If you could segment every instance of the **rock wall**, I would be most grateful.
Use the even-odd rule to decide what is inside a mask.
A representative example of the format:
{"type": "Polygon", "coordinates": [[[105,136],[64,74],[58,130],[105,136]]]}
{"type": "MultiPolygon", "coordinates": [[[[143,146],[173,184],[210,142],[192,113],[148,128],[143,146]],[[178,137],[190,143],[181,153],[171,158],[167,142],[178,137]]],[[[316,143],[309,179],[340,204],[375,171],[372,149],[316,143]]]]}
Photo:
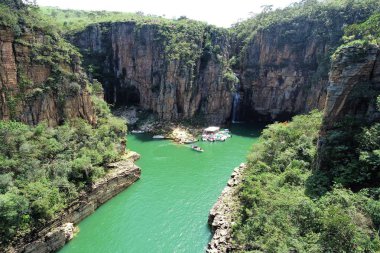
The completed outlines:
{"type": "Polygon", "coordinates": [[[371,13],[366,11],[354,11],[350,9],[352,16],[336,10],[331,10],[324,13],[320,12],[312,13],[307,16],[300,16],[286,21],[282,21],[254,31],[248,43],[236,46],[235,52],[240,54],[240,63],[235,71],[239,73],[243,108],[240,117],[247,119],[280,120],[287,120],[294,115],[307,112],[313,109],[323,109],[326,100],[327,88],[329,80],[330,57],[335,50],[342,42],[343,31],[345,26],[365,20],[371,13]]]}
{"type": "Polygon", "coordinates": [[[124,160],[116,163],[110,164],[108,167],[110,171],[106,176],[92,186],[88,191],[84,193],[74,201],[53,220],[43,228],[37,231],[33,231],[28,235],[18,240],[13,243],[14,247],[9,248],[5,250],[6,252],[17,253],[45,253],[54,252],[61,248],[72,238],[75,231],[73,224],[77,224],[82,220],[91,214],[101,205],[125,189],[139,179],[142,171],[133,162],[139,158],[138,153],[133,153],[128,160],[124,160]]]}
{"type": "Polygon", "coordinates": [[[230,252],[233,246],[231,240],[232,219],[234,207],[237,203],[236,194],[237,187],[241,182],[243,178],[243,172],[246,167],[246,165],[242,163],[239,167],[235,168],[226,186],[223,190],[219,198],[210,211],[209,216],[208,222],[212,229],[213,235],[211,240],[208,245],[207,253],[223,253],[230,252]]]}
{"type": "Polygon", "coordinates": [[[184,32],[161,24],[137,24],[133,22],[125,22],[123,23],[104,23],[89,26],[86,30],[77,34],[72,40],[81,50],[85,57],[85,61],[90,68],[94,70],[96,76],[104,85],[106,96],[106,100],[110,103],[118,105],[138,105],[144,109],[149,110],[157,114],[159,119],[166,120],[179,120],[190,119],[196,116],[204,117],[209,123],[221,123],[230,118],[232,101],[231,89],[234,81],[226,79],[224,75],[228,72],[229,46],[228,37],[225,30],[202,25],[202,34],[200,38],[195,39],[189,57],[171,57],[169,52],[171,44],[186,43],[186,41],[180,41],[172,42],[167,34],[184,32]],[[187,59],[192,57],[194,62],[189,64],[187,59]]]}
{"type": "Polygon", "coordinates": [[[241,60],[239,68],[243,96],[244,118],[260,118],[268,120],[284,120],[296,114],[307,112],[313,109],[323,109],[326,98],[326,90],[328,82],[328,73],[330,64],[329,57],[334,50],[341,42],[344,24],[354,22],[340,18],[339,13],[333,17],[311,18],[299,17],[290,21],[272,25],[266,28],[258,30],[241,52],[241,60]]]}
{"type": "MultiPolygon", "coordinates": [[[[376,100],[380,93],[380,48],[377,46],[353,46],[344,48],[337,53],[331,67],[327,96],[324,113],[323,123],[320,135],[318,151],[317,169],[327,169],[328,165],[326,163],[328,159],[324,159],[326,149],[328,144],[324,141],[331,131],[346,127],[339,124],[345,119],[349,118],[361,123],[358,125],[353,125],[351,131],[357,129],[358,131],[363,127],[375,122],[380,122],[380,113],[376,108],[376,100]]],[[[339,142],[332,145],[339,145],[339,142]]]]}
{"type": "MultiPolygon", "coordinates": [[[[37,45],[49,45],[51,37],[41,32],[33,31],[26,29],[22,34],[16,36],[10,28],[0,26],[0,120],[18,120],[28,124],[34,125],[42,121],[47,122],[50,126],[54,126],[62,122],[68,118],[81,117],[91,123],[95,122],[94,110],[89,93],[86,89],[86,78],[81,71],[79,57],[72,55],[72,64],[56,62],[50,63],[38,61],[41,56],[49,59],[53,53],[59,57],[61,52],[57,50],[54,52],[44,51],[42,56],[35,53],[37,45]],[[65,79],[63,75],[59,76],[55,75],[57,73],[56,68],[60,68],[61,72],[66,72],[70,78],[65,79]],[[54,85],[48,85],[49,82],[54,85]]],[[[51,43],[59,43],[59,38],[51,43]]]]}

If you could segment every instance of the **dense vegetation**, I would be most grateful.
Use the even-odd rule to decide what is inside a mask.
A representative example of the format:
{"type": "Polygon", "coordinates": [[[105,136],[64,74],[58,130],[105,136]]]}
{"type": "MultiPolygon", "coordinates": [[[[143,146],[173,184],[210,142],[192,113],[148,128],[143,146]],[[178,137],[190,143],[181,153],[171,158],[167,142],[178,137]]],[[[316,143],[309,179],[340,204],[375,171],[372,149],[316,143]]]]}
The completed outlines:
{"type": "MultiPolygon", "coordinates": [[[[353,117],[348,115],[340,122],[336,122],[333,130],[329,131],[324,140],[325,147],[320,155],[323,163],[324,170],[320,172],[328,179],[324,181],[324,184],[329,185],[333,182],[339,183],[347,187],[357,190],[367,187],[380,187],[380,177],[379,173],[380,163],[380,126],[379,122],[361,117],[353,117]]],[[[346,27],[344,39],[346,43],[341,45],[334,54],[333,58],[340,54],[344,48],[354,46],[358,49],[355,57],[361,59],[368,49],[380,46],[380,13],[376,12],[364,22],[346,27]]],[[[361,88],[355,91],[361,99],[363,103],[375,104],[376,98],[378,102],[378,110],[380,110],[380,91],[375,84],[367,83],[363,82],[361,88]],[[362,87],[366,87],[364,93],[362,87]]],[[[376,83],[376,80],[371,81],[376,83]]]]}
{"type": "Polygon", "coordinates": [[[96,98],[98,115],[98,121],[96,126],[92,126],[80,119],[75,119],[55,128],[48,127],[43,123],[33,127],[17,122],[0,122],[0,137],[2,141],[0,145],[0,231],[1,244],[17,235],[21,235],[43,224],[53,218],[55,214],[61,210],[83,190],[97,179],[105,174],[104,165],[117,159],[120,151],[120,142],[124,138],[126,130],[125,123],[111,116],[107,105],[100,99],[96,98]]]}
{"type": "MultiPolygon", "coordinates": [[[[244,181],[239,192],[240,205],[238,209],[237,222],[234,227],[234,243],[242,247],[242,251],[255,252],[378,252],[380,248],[380,241],[378,233],[380,205],[378,188],[364,189],[355,193],[339,184],[335,184],[329,192],[321,195],[320,186],[318,180],[324,180],[312,170],[312,165],[316,157],[316,144],[321,123],[321,113],[313,112],[308,115],[295,116],[290,123],[278,123],[268,126],[263,132],[259,144],[255,145],[248,159],[248,166],[244,181]]],[[[372,139],[372,134],[378,134],[379,130],[364,129],[362,143],[373,148],[379,145],[380,138],[372,139]]]]}
{"type": "MultiPolygon", "coordinates": [[[[20,91],[18,97],[9,97],[8,105],[16,106],[22,100],[33,99],[34,96],[43,95],[52,91],[58,94],[58,99],[63,101],[69,96],[74,96],[83,89],[93,94],[92,99],[96,113],[96,122],[93,126],[81,119],[65,119],[62,125],[54,128],[48,126],[43,122],[35,126],[29,126],[16,121],[0,121],[0,248],[16,237],[21,236],[40,227],[49,221],[83,191],[99,178],[107,173],[104,165],[117,159],[122,148],[126,130],[125,122],[111,116],[107,103],[97,96],[101,91],[101,85],[94,80],[92,85],[78,67],[76,72],[70,69],[80,63],[80,55],[73,46],[64,40],[50,23],[43,20],[35,7],[26,5],[22,1],[14,0],[8,0],[0,3],[0,25],[12,30],[16,37],[16,43],[20,43],[30,49],[33,64],[40,64],[51,67],[52,72],[51,76],[46,83],[36,84],[29,80],[23,71],[25,66],[18,66],[18,84],[20,91]],[[39,36],[43,38],[43,43],[38,43],[24,34],[39,36]]],[[[11,117],[17,120],[16,114],[11,117]]]]}
{"type": "MultiPolygon", "coordinates": [[[[313,112],[308,115],[296,116],[290,123],[277,123],[269,126],[263,132],[260,143],[254,147],[249,157],[245,180],[240,189],[237,219],[233,233],[235,244],[241,246],[241,251],[260,252],[380,252],[380,241],[378,232],[380,228],[380,176],[380,124],[364,122],[348,118],[338,124],[336,130],[328,133],[325,158],[328,170],[316,171],[312,169],[316,159],[318,133],[321,123],[321,113],[313,112]]],[[[67,120],[63,125],[52,129],[43,123],[33,127],[14,121],[0,123],[0,196],[0,243],[4,244],[13,239],[41,226],[51,219],[82,191],[105,174],[104,165],[117,159],[120,142],[126,130],[125,124],[111,116],[108,107],[100,98],[93,96],[98,118],[96,125],[92,126],[80,119],[67,120]]],[[[62,39],[61,34],[81,30],[90,24],[102,22],[134,21],[140,29],[147,24],[155,24],[168,60],[178,60],[193,69],[197,58],[205,60],[212,56],[220,57],[223,52],[216,42],[226,39],[228,31],[184,18],[177,20],[168,20],[161,17],[112,12],[90,12],[29,7],[17,0],[8,0],[0,3],[0,25],[8,27],[16,34],[17,42],[30,48],[35,62],[52,67],[52,78],[38,87],[33,86],[33,91],[28,98],[51,90],[60,93],[60,100],[83,88],[100,91],[99,85],[93,87],[84,76],[67,71],[66,65],[77,65],[80,55],[73,46],[62,39]],[[26,30],[43,33],[45,43],[31,43],[22,36],[26,30]]],[[[374,0],[330,0],[324,1],[306,0],[281,10],[272,10],[269,6],[253,18],[236,25],[232,30],[243,54],[247,44],[258,31],[280,24],[295,26],[302,25],[305,20],[322,22],[328,29],[337,23],[333,20],[338,17],[349,23],[359,19],[359,24],[348,25],[344,28],[345,34],[341,41],[346,42],[337,52],[344,46],[379,44],[380,1],[374,0]]],[[[34,85],[24,75],[21,68],[19,77],[21,88],[34,85]]],[[[331,34],[315,29],[322,36],[340,36],[343,34],[331,34]]],[[[229,68],[224,78],[235,79],[234,75],[229,68]]],[[[377,96],[377,91],[368,91],[370,99],[377,96]]],[[[283,39],[294,35],[294,31],[290,29],[283,39]]],[[[231,59],[231,64],[236,64],[236,59],[231,59]]],[[[10,104],[16,104],[20,101],[14,100],[10,104]]]]}
{"type": "Polygon", "coordinates": [[[138,23],[158,23],[165,22],[169,21],[169,20],[159,16],[149,15],[145,15],[141,12],[135,13],[120,12],[98,11],[67,10],[60,9],[52,7],[40,7],[39,9],[41,13],[45,16],[50,18],[61,32],[68,33],[74,32],[82,30],[87,26],[91,24],[107,22],[121,22],[132,21],[138,23]]]}
{"type": "Polygon", "coordinates": [[[14,0],[9,0],[7,4],[0,3],[0,26],[4,27],[13,32],[15,39],[14,44],[25,51],[30,53],[18,57],[17,68],[18,87],[19,91],[14,91],[10,89],[5,89],[6,100],[11,115],[11,119],[18,120],[17,105],[26,104],[34,99],[43,97],[47,94],[54,94],[58,99],[59,110],[63,110],[66,99],[73,96],[86,89],[87,83],[86,77],[79,71],[73,71],[80,68],[80,54],[75,47],[62,38],[52,22],[42,17],[39,13],[36,7],[23,4],[22,1],[14,0]],[[35,83],[30,78],[30,69],[32,65],[45,67],[52,72],[49,77],[45,82],[35,83]],[[28,64],[22,64],[22,60],[29,61],[28,64]]]}
{"type": "MultiPolygon", "coordinates": [[[[248,160],[248,168],[238,196],[240,204],[237,211],[237,222],[233,230],[234,244],[243,252],[380,252],[379,232],[380,226],[380,183],[379,171],[380,165],[380,124],[363,118],[356,118],[348,116],[340,122],[336,122],[334,129],[329,131],[324,141],[324,149],[318,155],[323,163],[322,170],[316,170],[317,141],[321,122],[321,115],[315,111],[309,115],[297,116],[289,123],[277,123],[269,126],[263,132],[260,143],[254,146],[248,160]]],[[[293,15],[305,15],[310,20],[310,13],[320,14],[353,8],[360,8],[373,14],[360,22],[345,27],[341,45],[332,56],[333,60],[341,52],[342,48],[354,46],[362,49],[358,53],[365,53],[366,48],[379,45],[380,28],[379,23],[379,2],[361,1],[326,1],[319,3],[315,1],[302,1],[299,9],[285,9],[291,19],[293,15]]],[[[264,29],[273,22],[291,22],[278,11],[271,11],[259,15],[257,20],[247,21],[256,29],[264,29]]],[[[379,91],[374,89],[366,89],[365,93],[358,91],[358,96],[370,103],[377,100],[378,111],[380,110],[379,91]]],[[[253,31],[245,27],[248,23],[236,28],[244,36],[253,31]]],[[[344,15],[352,15],[351,11],[347,10],[344,15]]],[[[375,87],[369,83],[367,87],[375,87]]]]}
{"type": "MultiPolygon", "coordinates": [[[[326,42],[334,50],[330,50],[329,55],[331,55],[334,51],[342,42],[343,28],[349,24],[360,22],[366,19],[373,13],[380,10],[380,2],[376,0],[326,0],[322,1],[314,0],[304,0],[292,4],[284,9],[277,9],[273,10],[271,6],[265,6],[262,12],[258,14],[252,14],[252,17],[244,21],[235,24],[232,30],[236,43],[236,53],[243,57],[249,47],[249,43],[256,34],[263,30],[271,32],[276,32],[275,28],[281,27],[285,28],[279,36],[279,41],[275,42],[281,44],[288,44],[294,41],[303,41],[305,35],[295,32],[300,30],[300,27],[310,26],[313,35],[317,41],[321,40],[326,42]]],[[[327,58],[323,64],[329,65],[327,58]]]]}
{"type": "Polygon", "coordinates": [[[263,11],[258,14],[252,14],[251,18],[235,24],[233,28],[240,41],[248,41],[259,29],[267,29],[273,25],[297,23],[302,20],[315,21],[321,21],[326,23],[326,25],[333,25],[334,18],[343,18],[347,20],[363,17],[374,12],[380,8],[380,3],[375,0],[326,0],[322,1],[312,0],[305,0],[296,2],[283,9],[277,9],[273,10],[271,6],[264,6],[263,11]]]}

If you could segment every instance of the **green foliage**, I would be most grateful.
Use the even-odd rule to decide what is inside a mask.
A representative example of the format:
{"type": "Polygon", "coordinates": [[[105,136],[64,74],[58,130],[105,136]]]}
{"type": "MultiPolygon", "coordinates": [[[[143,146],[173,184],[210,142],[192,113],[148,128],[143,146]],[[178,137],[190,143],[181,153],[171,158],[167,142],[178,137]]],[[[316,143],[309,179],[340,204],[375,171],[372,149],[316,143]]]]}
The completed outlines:
{"type": "Polygon", "coordinates": [[[340,54],[342,49],[350,47],[356,47],[359,55],[365,53],[368,48],[374,45],[380,45],[380,10],[376,10],[378,11],[373,14],[365,21],[361,23],[357,24],[353,24],[345,27],[345,33],[343,37],[344,43],[338,47],[332,56],[332,59],[336,60],[340,54]]]}
{"type": "Polygon", "coordinates": [[[113,117],[104,101],[94,96],[94,101],[98,118],[96,126],[92,126],[81,119],[75,119],[53,129],[42,123],[34,127],[27,126],[21,123],[0,121],[0,170],[0,243],[5,243],[16,236],[21,235],[49,221],[83,190],[105,174],[104,165],[118,159],[121,140],[125,138],[126,128],[125,122],[113,117]]]}
{"type": "Polygon", "coordinates": [[[176,60],[181,60],[187,65],[191,67],[194,66],[196,59],[200,58],[202,51],[202,43],[203,37],[205,32],[206,24],[199,22],[186,19],[182,19],[175,22],[162,22],[158,27],[159,35],[164,43],[165,49],[165,53],[169,61],[176,60]]]}
{"type": "Polygon", "coordinates": [[[52,94],[58,98],[58,107],[63,108],[64,104],[68,97],[74,96],[85,89],[86,85],[85,77],[80,72],[81,56],[75,47],[61,37],[53,21],[43,16],[35,6],[28,4],[23,4],[28,1],[8,0],[5,2],[0,3],[0,26],[6,26],[8,31],[12,32],[15,36],[15,47],[20,48],[25,47],[24,52],[29,52],[30,64],[34,66],[44,66],[47,70],[51,70],[50,76],[43,82],[35,83],[31,80],[32,74],[28,68],[19,63],[17,64],[18,80],[18,90],[5,90],[5,97],[10,113],[11,120],[19,120],[19,113],[20,105],[26,105],[30,101],[34,101],[36,97],[40,97],[47,93],[52,94]]]}
{"type": "Polygon", "coordinates": [[[145,15],[142,13],[109,12],[107,11],[94,11],[72,10],[67,10],[59,9],[52,7],[40,7],[39,10],[42,15],[50,19],[58,28],[61,32],[66,33],[71,33],[82,30],[87,26],[91,24],[109,22],[120,22],[133,21],[139,23],[149,23],[153,24],[161,22],[167,20],[159,16],[151,15],[145,15]]]}
{"type": "Polygon", "coordinates": [[[270,125],[264,130],[259,143],[254,146],[248,158],[248,167],[245,173],[243,182],[238,192],[239,205],[237,211],[236,217],[237,222],[233,227],[233,241],[246,252],[370,252],[376,252],[380,250],[380,240],[377,232],[379,219],[378,213],[380,205],[377,197],[370,196],[368,191],[354,193],[339,186],[333,188],[319,199],[307,194],[309,185],[308,181],[313,177],[312,165],[316,156],[316,144],[322,116],[320,112],[313,112],[307,115],[296,116],[290,123],[277,123],[270,125]]]}
{"type": "Polygon", "coordinates": [[[345,28],[345,35],[344,40],[347,42],[355,40],[364,40],[370,42],[368,43],[379,44],[380,42],[380,13],[378,12],[370,16],[365,22],[358,24],[353,24],[345,28]]]}
{"type": "Polygon", "coordinates": [[[370,13],[376,10],[379,10],[380,5],[378,1],[374,0],[326,0],[322,1],[312,0],[306,0],[294,3],[283,9],[277,9],[273,10],[270,8],[264,8],[262,12],[258,14],[252,14],[251,18],[234,25],[234,28],[238,37],[244,39],[248,38],[261,29],[266,29],[273,25],[286,24],[297,22],[297,19],[306,19],[310,21],[318,21],[316,20],[324,21],[328,26],[331,22],[333,18],[338,18],[333,15],[343,15],[342,17],[346,19],[352,18],[352,14],[356,11],[366,12],[370,13]]]}
{"type": "Polygon", "coordinates": [[[380,127],[380,123],[374,123],[371,125],[363,128],[364,122],[360,122],[353,120],[346,119],[341,125],[337,126],[334,130],[330,131],[324,140],[324,147],[322,152],[324,172],[327,177],[328,182],[332,182],[339,183],[347,187],[358,190],[367,187],[378,187],[380,178],[380,127]]]}

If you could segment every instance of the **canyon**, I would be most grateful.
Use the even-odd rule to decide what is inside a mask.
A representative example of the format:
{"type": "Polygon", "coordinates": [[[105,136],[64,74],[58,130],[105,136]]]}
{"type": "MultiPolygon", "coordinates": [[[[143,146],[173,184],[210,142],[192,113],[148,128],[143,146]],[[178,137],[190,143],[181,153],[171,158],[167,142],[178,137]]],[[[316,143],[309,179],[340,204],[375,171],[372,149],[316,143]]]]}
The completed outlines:
{"type": "Polygon", "coordinates": [[[276,120],[288,120],[291,116],[317,109],[322,110],[326,101],[330,56],[341,43],[344,26],[364,19],[368,13],[357,13],[347,18],[341,13],[332,13],[322,19],[309,19],[302,17],[286,22],[272,25],[264,29],[259,29],[244,43],[234,35],[228,34],[225,30],[202,24],[198,30],[177,24],[140,23],[136,21],[94,24],[68,38],[83,53],[85,66],[91,69],[94,77],[99,79],[104,85],[106,102],[116,105],[136,105],[157,115],[159,120],[186,120],[199,117],[210,123],[221,124],[232,120],[233,105],[238,106],[236,118],[247,121],[256,120],[270,122],[276,120]],[[190,41],[194,44],[189,48],[193,56],[183,55],[173,58],[171,49],[172,43],[180,43],[172,38],[178,32],[187,38],[195,33],[197,37],[190,41]]]}
{"type": "MultiPolygon", "coordinates": [[[[314,109],[324,110],[324,117],[318,145],[318,152],[315,170],[329,170],[329,136],[342,127],[336,122],[342,122],[348,118],[360,121],[361,125],[352,126],[358,129],[380,120],[380,115],[376,107],[376,100],[380,92],[380,48],[374,45],[352,45],[336,50],[343,42],[344,28],[350,24],[361,22],[369,16],[371,10],[357,11],[348,16],[341,12],[333,12],[312,18],[303,16],[254,29],[244,39],[232,29],[225,29],[186,19],[161,23],[153,20],[146,23],[137,21],[105,22],[92,24],[63,38],[58,35],[25,26],[18,32],[0,24],[0,119],[6,121],[19,121],[33,126],[44,122],[52,128],[79,117],[94,127],[97,123],[97,108],[92,97],[91,86],[98,80],[102,83],[106,102],[116,107],[134,106],[156,116],[157,120],[163,122],[199,121],[203,124],[227,124],[233,121],[286,121],[295,115],[309,112],[314,109]],[[81,54],[73,46],[77,47],[81,54]]],[[[53,220],[37,231],[33,231],[16,242],[9,252],[53,252],[62,247],[73,236],[75,224],[94,212],[96,208],[139,179],[141,171],[134,163],[135,157],[126,161],[110,164],[105,177],[93,185],[53,220]]],[[[228,188],[210,214],[210,223],[216,232],[208,252],[220,252],[219,247],[226,251],[231,225],[224,220],[232,207],[223,205],[224,197],[231,198],[228,188]]],[[[241,174],[235,171],[230,187],[239,185],[241,174]]]]}

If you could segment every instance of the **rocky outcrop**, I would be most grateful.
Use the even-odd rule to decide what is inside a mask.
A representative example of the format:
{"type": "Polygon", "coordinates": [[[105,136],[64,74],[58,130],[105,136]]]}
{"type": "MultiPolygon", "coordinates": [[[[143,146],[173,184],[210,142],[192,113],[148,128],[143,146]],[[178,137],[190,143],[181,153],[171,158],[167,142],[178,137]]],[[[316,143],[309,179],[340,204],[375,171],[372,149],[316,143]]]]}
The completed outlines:
{"type": "Polygon", "coordinates": [[[228,71],[229,47],[227,31],[198,23],[194,24],[200,30],[194,30],[195,35],[186,34],[189,27],[176,27],[182,24],[138,24],[134,22],[124,22],[122,23],[103,23],[90,26],[82,32],[78,33],[72,40],[74,44],[78,46],[85,57],[85,63],[93,71],[94,75],[104,84],[106,99],[109,103],[119,105],[137,105],[144,109],[156,113],[160,120],[181,120],[194,118],[195,116],[204,117],[207,122],[220,123],[230,118],[232,101],[231,89],[235,81],[225,77],[228,71]],[[187,43],[186,38],[176,42],[174,36],[183,36],[191,37],[190,52],[186,52],[187,43]],[[173,48],[178,45],[178,50],[173,48]]]}
{"type": "MultiPolygon", "coordinates": [[[[368,46],[358,45],[343,48],[335,54],[330,73],[328,90],[324,113],[323,123],[320,135],[318,151],[317,169],[327,169],[330,167],[327,163],[331,158],[327,159],[324,157],[330,155],[328,151],[329,145],[338,146],[338,142],[328,144],[325,139],[334,131],[341,129],[341,131],[347,131],[346,127],[353,133],[359,131],[362,127],[367,126],[372,123],[380,121],[380,113],[376,107],[377,98],[380,94],[380,48],[377,46],[368,46]],[[347,123],[342,125],[345,119],[349,119],[352,122],[361,122],[351,126],[347,123]]],[[[345,145],[348,143],[341,143],[345,145]]]]}
{"type": "Polygon", "coordinates": [[[238,203],[235,194],[236,194],[237,186],[240,184],[243,177],[242,173],[246,167],[246,164],[241,164],[239,167],[235,168],[228,182],[221,195],[210,211],[209,218],[208,222],[211,227],[213,232],[213,236],[208,246],[207,253],[223,253],[228,252],[232,249],[231,238],[231,232],[233,222],[232,218],[234,206],[238,203]]]}
{"type": "Polygon", "coordinates": [[[19,35],[15,35],[12,29],[0,26],[0,120],[17,120],[29,124],[34,125],[40,122],[45,121],[49,126],[54,126],[62,122],[66,119],[80,117],[91,123],[96,121],[93,107],[89,93],[86,88],[86,78],[81,71],[79,57],[75,55],[67,55],[68,53],[60,50],[63,48],[50,48],[48,51],[48,46],[54,47],[55,43],[63,43],[63,39],[59,38],[54,38],[42,32],[33,31],[24,26],[24,31],[19,35]],[[68,57],[70,58],[67,62],[63,61],[59,62],[51,55],[55,55],[57,59],[68,57]]]}
{"type": "Polygon", "coordinates": [[[89,190],[83,193],[65,209],[53,220],[43,228],[41,228],[37,231],[33,231],[28,235],[13,243],[14,247],[6,249],[6,252],[23,253],[43,253],[54,252],[61,248],[72,238],[75,231],[73,224],[77,224],[82,220],[91,214],[101,205],[125,189],[139,179],[141,174],[141,169],[134,164],[135,160],[139,159],[139,155],[134,152],[127,153],[127,159],[114,163],[108,165],[109,173],[99,181],[93,184],[89,190]]]}
{"type": "Polygon", "coordinates": [[[347,116],[363,119],[366,121],[372,122],[380,116],[376,108],[376,98],[380,91],[380,51],[379,47],[373,46],[367,48],[360,46],[353,46],[344,48],[337,53],[331,68],[329,82],[328,90],[324,113],[324,129],[327,130],[333,128],[335,123],[347,116]]]}

